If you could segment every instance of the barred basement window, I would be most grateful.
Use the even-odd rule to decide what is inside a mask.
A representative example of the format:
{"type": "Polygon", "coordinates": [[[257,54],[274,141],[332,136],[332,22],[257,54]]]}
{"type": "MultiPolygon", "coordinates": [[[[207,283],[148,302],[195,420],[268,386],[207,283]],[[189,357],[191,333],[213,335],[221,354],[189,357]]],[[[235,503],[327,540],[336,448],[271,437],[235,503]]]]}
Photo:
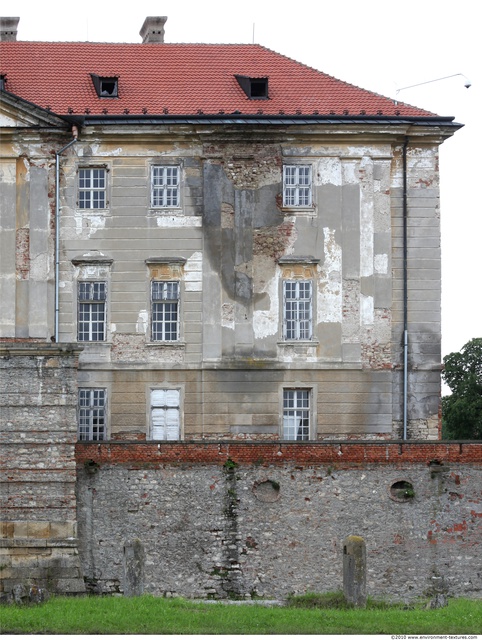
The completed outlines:
{"type": "Polygon", "coordinates": [[[162,208],[174,208],[180,206],[180,168],[177,166],[164,166],[156,165],[151,167],[151,206],[162,208]]]}
{"type": "Polygon", "coordinates": [[[180,393],[179,389],[153,389],[151,392],[151,439],[156,440],[180,440],[180,393]]]}
{"type": "Polygon", "coordinates": [[[106,436],[106,390],[97,388],[79,388],[78,425],[78,434],[79,440],[104,440],[106,436]]]}
{"type": "Polygon", "coordinates": [[[151,286],[151,337],[153,341],[177,341],[179,338],[179,281],[152,281],[151,286]]]}
{"type": "Polygon", "coordinates": [[[78,205],[80,209],[105,209],[107,200],[106,195],[106,168],[83,168],[79,169],[78,198],[78,205]]]}
{"type": "Polygon", "coordinates": [[[310,436],[310,402],[311,390],[307,389],[303,390],[297,389],[285,389],[283,392],[283,439],[288,440],[309,440],[310,436]]]}
{"type": "Polygon", "coordinates": [[[312,207],[312,169],[310,165],[285,165],[283,168],[283,206],[288,207],[312,207]]]}
{"type": "Polygon", "coordinates": [[[78,283],[78,341],[105,341],[106,306],[106,282],[101,282],[83,281],[78,283]]]}
{"type": "Polygon", "coordinates": [[[312,340],[312,317],[313,313],[312,284],[311,280],[285,280],[283,283],[283,338],[286,340],[312,340]]]}

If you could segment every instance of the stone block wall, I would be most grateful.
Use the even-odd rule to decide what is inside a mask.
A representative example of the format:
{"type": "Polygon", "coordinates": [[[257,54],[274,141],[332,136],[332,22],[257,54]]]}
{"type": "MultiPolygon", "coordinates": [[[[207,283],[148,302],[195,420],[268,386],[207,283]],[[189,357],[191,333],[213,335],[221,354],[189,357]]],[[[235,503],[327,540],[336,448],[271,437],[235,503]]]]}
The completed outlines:
{"type": "Polygon", "coordinates": [[[85,591],[78,560],[75,486],[76,482],[75,459],[78,350],[71,345],[45,345],[40,342],[0,342],[0,403],[1,409],[0,499],[0,591],[9,592],[15,584],[35,584],[55,591],[76,593],[85,591]]]}
{"type": "Polygon", "coordinates": [[[482,543],[482,445],[473,443],[351,443],[176,443],[133,443],[77,444],[79,544],[83,572],[89,587],[96,592],[146,593],[202,598],[250,597],[281,598],[293,593],[333,591],[342,589],[343,541],[348,535],[359,535],[366,541],[368,595],[408,601],[429,592],[437,577],[449,595],[479,597],[482,587],[479,557],[482,543]]]}

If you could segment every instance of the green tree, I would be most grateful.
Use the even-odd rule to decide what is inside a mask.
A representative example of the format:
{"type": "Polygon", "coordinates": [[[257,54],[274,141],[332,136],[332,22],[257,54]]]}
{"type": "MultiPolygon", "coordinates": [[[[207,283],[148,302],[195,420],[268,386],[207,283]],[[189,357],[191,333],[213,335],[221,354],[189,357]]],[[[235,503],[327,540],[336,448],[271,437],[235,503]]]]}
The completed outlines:
{"type": "Polygon", "coordinates": [[[444,368],[442,377],[453,393],[442,398],[442,431],[444,439],[482,439],[482,338],[474,338],[462,347],[461,351],[452,353],[444,357],[444,368]]]}

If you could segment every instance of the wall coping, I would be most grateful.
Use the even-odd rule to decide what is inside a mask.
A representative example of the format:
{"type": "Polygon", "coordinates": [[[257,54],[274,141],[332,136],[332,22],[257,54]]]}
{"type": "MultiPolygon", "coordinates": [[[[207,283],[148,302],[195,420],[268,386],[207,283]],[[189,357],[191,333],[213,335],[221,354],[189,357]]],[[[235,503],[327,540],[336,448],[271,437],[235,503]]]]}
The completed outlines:
{"type": "Polygon", "coordinates": [[[98,442],[78,442],[75,447],[75,455],[78,466],[95,463],[100,464],[158,465],[169,464],[208,464],[223,465],[229,459],[238,464],[271,465],[282,465],[286,463],[313,464],[335,464],[339,466],[367,464],[387,465],[402,464],[424,464],[436,467],[448,463],[482,463],[482,441],[405,441],[401,440],[377,442],[371,441],[341,441],[299,443],[282,441],[269,442],[209,441],[167,442],[112,441],[98,442]]]}
{"type": "Polygon", "coordinates": [[[78,356],[85,347],[72,343],[55,343],[33,342],[25,341],[19,342],[6,342],[0,341],[0,357],[23,356],[78,356]]]}

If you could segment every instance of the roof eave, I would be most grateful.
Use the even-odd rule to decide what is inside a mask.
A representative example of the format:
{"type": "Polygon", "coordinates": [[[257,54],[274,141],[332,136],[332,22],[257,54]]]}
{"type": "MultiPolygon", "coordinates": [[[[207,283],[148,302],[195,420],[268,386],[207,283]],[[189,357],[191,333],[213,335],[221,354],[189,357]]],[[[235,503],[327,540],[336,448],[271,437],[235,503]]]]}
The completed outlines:
{"type": "Polygon", "coordinates": [[[155,124],[260,124],[266,125],[307,124],[371,124],[418,125],[438,127],[442,126],[457,129],[462,128],[463,124],[455,122],[453,116],[419,116],[361,115],[279,114],[232,114],[147,114],[143,115],[129,114],[110,115],[102,114],[70,116],[71,119],[75,118],[76,122],[82,126],[122,124],[148,125],[155,124]]]}

